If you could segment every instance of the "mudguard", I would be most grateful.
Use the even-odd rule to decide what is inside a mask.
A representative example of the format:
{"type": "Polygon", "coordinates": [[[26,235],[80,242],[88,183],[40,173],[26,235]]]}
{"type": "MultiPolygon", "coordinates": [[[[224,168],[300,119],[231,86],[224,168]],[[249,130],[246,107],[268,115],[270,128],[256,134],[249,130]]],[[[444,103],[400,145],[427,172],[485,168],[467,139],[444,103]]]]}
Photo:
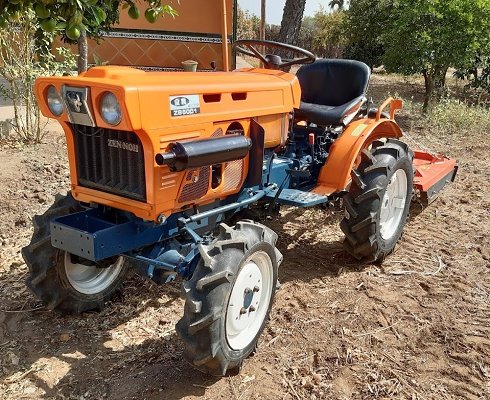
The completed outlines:
{"type": "Polygon", "coordinates": [[[360,152],[374,141],[383,138],[398,138],[404,135],[400,128],[393,119],[396,106],[401,105],[398,100],[388,99],[397,103],[392,105],[392,110],[389,118],[382,117],[380,112],[383,107],[380,107],[376,119],[366,118],[353,122],[347,127],[339,138],[331,145],[329,156],[319,175],[317,187],[312,192],[323,195],[330,195],[345,190],[351,179],[350,175],[352,170],[360,161],[360,152]]]}

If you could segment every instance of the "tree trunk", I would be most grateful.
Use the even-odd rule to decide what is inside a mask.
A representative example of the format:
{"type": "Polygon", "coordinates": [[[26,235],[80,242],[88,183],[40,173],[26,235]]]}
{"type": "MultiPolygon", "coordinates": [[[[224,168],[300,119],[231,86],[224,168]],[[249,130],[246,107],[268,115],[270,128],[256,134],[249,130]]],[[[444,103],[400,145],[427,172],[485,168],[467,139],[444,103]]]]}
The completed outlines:
{"type": "Polygon", "coordinates": [[[448,69],[448,67],[442,67],[440,72],[436,80],[436,84],[437,88],[439,88],[444,89],[446,86],[446,77],[448,69]]]}
{"type": "Polygon", "coordinates": [[[260,34],[259,36],[260,40],[265,40],[266,26],[266,0],[261,0],[261,10],[260,29],[260,34]]]}
{"type": "Polygon", "coordinates": [[[78,58],[78,72],[79,74],[86,71],[88,68],[88,47],[86,31],[85,30],[81,30],[80,36],[78,40],[78,49],[79,53],[78,58]]]}
{"type": "Polygon", "coordinates": [[[423,72],[425,87],[424,101],[423,108],[423,112],[426,114],[432,104],[435,85],[435,78],[433,74],[426,70],[423,71],[423,72]]]}
{"type": "Polygon", "coordinates": [[[441,67],[436,69],[433,76],[434,76],[434,92],[433,97],[439,101],[443,98],[447,96],[448,93],[446,85],[446,76],[448,68],[449,67],[441,67]]]}
{"type": "Polygon", "coordinates": [[[291,44],[295,44],[299,38],[299,35],[302,21],[306,3],[306,0],[286,0],[281,25],[279,36],[279,41],[285,43],[291,44]]]}

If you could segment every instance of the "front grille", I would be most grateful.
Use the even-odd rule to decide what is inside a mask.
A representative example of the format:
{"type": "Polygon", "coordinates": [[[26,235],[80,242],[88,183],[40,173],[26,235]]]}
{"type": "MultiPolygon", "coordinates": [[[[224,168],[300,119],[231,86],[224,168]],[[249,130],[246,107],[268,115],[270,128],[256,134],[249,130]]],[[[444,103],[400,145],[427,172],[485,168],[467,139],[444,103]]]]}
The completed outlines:
{"type": "Polygon", "coordinates": [[[146,200],[146,191],[143,148],[140,140],[134,132],[123,131],[73,124],[72,128],[74,136],[78,184],[81,186],[91,188],[137,200],[146,200]]]}

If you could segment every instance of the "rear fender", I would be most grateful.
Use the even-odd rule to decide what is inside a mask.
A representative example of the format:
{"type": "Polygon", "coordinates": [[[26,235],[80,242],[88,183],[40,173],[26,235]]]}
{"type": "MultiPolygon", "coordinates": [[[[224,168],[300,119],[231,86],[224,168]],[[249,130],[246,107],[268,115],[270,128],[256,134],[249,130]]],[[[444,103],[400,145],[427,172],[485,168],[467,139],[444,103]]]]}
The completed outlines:
{"type": "Polygon", "coordinates": [[[356,167],[360,162],[360,154],[362,150],[369,147],[373,141],[383,138],[398,138],[404,135],[394,119],[380,118],[373,119],[367,118],[355,121],[348,125],[340,137],[331,146],[328,158],[319,175],[317,187],[312,192],[323,195],[329,195],[344,190],[350,182],[352,169],[356,167]]]}

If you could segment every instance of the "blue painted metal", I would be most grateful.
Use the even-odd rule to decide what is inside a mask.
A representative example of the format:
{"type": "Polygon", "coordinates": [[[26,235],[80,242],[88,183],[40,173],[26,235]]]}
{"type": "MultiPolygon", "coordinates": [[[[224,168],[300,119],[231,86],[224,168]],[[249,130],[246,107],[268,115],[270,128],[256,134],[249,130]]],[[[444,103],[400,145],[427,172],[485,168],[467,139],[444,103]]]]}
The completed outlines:
{"type": "Polygon", "coordinates": [[[280,186],[283,181],[288,178],[287,170],[294,168],[294,161],[288,158],[278,156],[273,152],[271,156],[270,154],[266,159],[264,169],[265,174],[264,178],[265,182],[279,186],[280,186]]]}
{"type": "Polygon", "coordinates": [[[248,190],[244,191],[237,196],[227,199],[229,203],[219,202],[203,207],[202,211],[189,216],[185,212],[172,215],[162,224],[157,224],[139,219],[130,214],[103,207],[88,209],[84,211],[56,218],[51,223],[51,240],[54,247],[95,262],[117,255],[123,255],[145,265],[145,274],[153,280],[158,270],[175,272],[184,276],[190,276],[197,263],[199,256],[198,245],[204,240],[199,233],[207,233],[225,218],[225,214],[230,212],[234,213],[259,200],[267,194],[272,188],[255,192],[248,190]],[[178,236],[187,237],[182,244],[172,239],[178,236]]]}
{"type": "MultiPolygon", "coordinates": [[[[185,220],[189,217],[185,212],[173,214],[162,224],[144,221],[129,214],[112,210],[108,213],[106,208],[101,207],[88,209],[81,212],[59,217],[51,221],[51,241],[53,246],[92,261],[98,261],[168,240],[182,233],[183,228],[190,229],[197,234],[207,232],[224,218],[223,213],[228,209],[228,205],[221,202],[217,202],[203,207],[203,213],[212,209],[212,213],[201,218],[197,218],[198,222],[185,220]],[[183,225],[181,223],[182,219],[187,222],[183,225]]],[[[195,241],[199,236],[194,237],[195,241]]],[[[262,192],[262,196],[266,194],[262,192]]]]}
{"type": "Polygon", "coordinates": [[[51,223],[51,238],[53,246],[89,260],[96,262],[113,256],[122,255],[135,261],[140,272],[159,284],[171,280],[178,274],[187,278],[191,276],[200,259],[199,247],[200,243],[207,243],[212,238],[205,236],[221,222],[229,218],[234,214],[256,203],[268,203],[268,210],[274,210],[276,203],[301,207],[307,207],[327,202],[329,198],[308,192],[315,183],[319,169],[327,157],[328,145],[325,132],[319,128],[312,132],[312,128],[302,128],[297,132],[293,132],[282,155],[263,148],[263,129],[258,124],[254,129],[254,137],[251,156],[255,166],[246,181],[248,186],[237,194],[203,207],[199,210],[189,210],[171,215],[163,224],[144,221],[128,213],[107,207],[91,208],[81,212],[56,218],[51,223]],[[311,134],[315,135],[315,144],[310,143],[311,134]]]}
{"type": "Polygon", "coordinates": [[[203,220],[203,219],[217,215],[229,211],[238,211],[244,208],[250,204],[256,202],[266,195],[271,189],[261,190],[254,194],[250,191],[245,192],[249,195],[241,196],[237,202],[234,202],[216,209],[211,210],[196,214],[191,216],[187,218],[182,219],[182,222],[186,224],[203,220]]]}
{"type": "Polygon", "coordinates": [[[92,261],[97,261],[124,253],[130,250],[158,242],[172,236],[174,230],[176,234],[176,218],[169,219],[165,225],[158,225],[135,218],[129,218],[123,214],[117,214],[119,218],[114,219],[105,214],[101,208],[95,208],[57,218],[51,221],[51,241],[53,246],[92,261]]]}
{"type": "Polygon", "coordinates": [[[210,237],[201,237],[191,229],[186,227],[184,229],[186,234],[192,238],[199,238],[198,241],[178,239],[171,239],[137,251],[126,253],[125,256],[133,259],[138,262],[140,273],[146,276],[159,284],[165,283],[173,279],[178,274],[188,279],[192,275],[197,264],[200,259],[199,246],[200,243],[209,243],[210,237]]]}

